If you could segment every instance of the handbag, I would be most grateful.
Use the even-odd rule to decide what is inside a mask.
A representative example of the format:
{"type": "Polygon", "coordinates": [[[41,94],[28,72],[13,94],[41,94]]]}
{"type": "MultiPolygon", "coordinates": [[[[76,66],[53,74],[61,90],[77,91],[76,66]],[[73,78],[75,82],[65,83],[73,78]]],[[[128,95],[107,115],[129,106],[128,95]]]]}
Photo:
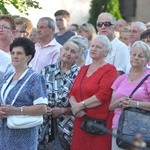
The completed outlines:
{"type": "Polygon", "coordinates": [[[11,129],[18,129],[31,128],[39,125],[43,123],[43,116],[37,116],[21,115],[11,115],[13,116],[8,116],[7,119],[7,126],[11,129]]]}
{"type": "MultiPolygon", "coordinates": [[[[18,129],[31,128],[39,125],[43,123],[43,116],[41,115],[37,116],[21,115],[11,115],[13,116],[8,116],[7,119],[7,126],[11,129],[18,129]]],[[[32,76],[32,75],[36,73],[32,73],[21,86],[17,92],[14,98],[11,103],[12,106],[15,103],[16,99],[23,88],[24,86],[27,82],[32,76]]]]}
{"type": "Polygon", "coordinates": [[[58,136],[57,129],[57,125],[56,120],[55,118],[51,118],[52,130],[52,134],[49,141],[47,142],[45,139],[46,132],[49,127],[49,122],[48,124],[50,117],[48,117],[48,119],[46,123],[45,127],[41,134],[41,138],[39,139],[38,150],[63,150],[62,146],[60,142],[60,140],[58,136]]]}
{"type": "Polygon", "coordinates": [[[92,118],[88,116],[86,116],[85,119],[80,126],[80,130],[81,128],[82,130],[92,134],[101,135],[106,134],[106,121],[105,120],[92,118]]]}
{"type": "MultiPolygon", "coordinates": [[[[97,135],[101,135],[106,134],[106,130],[107,130],[106,126],[106,122],[107,118],[106,120],[100,119],[92,118],[86,115],[86,116],[83,122],[81,123],[80,128],[81,129],[86,132],[89,133],[97,135]]],[[[81,87],[84,76],[85,75],[87,70],[86,70],[84,75],[83,76],[81,80],[80,87],[80,95],[83,100],[82,93],[82,87],[81,87]]],[[[109,114],[108,115],[109,117],[109,114]]]]}
{"type": "MultiPolygon", "coordinates": [[[[150,149],[150,111],[138,108],[132,108],[131,107],[123,109],[122,113],[119,120],[118,128],[117,133],[117,137],[116,142],[119,148],[124,148],[122,149],[129,148],[134,140],[136,134],[138,134],[142,135],[144,141],[146,142],[148,148],[149,147],[150,149]]],[[[150,75],[147,75],[137,86],[132,92],[129,97],[129,98],[133,98],[132,97],[135,92],[143,83],[150,75]]]]}

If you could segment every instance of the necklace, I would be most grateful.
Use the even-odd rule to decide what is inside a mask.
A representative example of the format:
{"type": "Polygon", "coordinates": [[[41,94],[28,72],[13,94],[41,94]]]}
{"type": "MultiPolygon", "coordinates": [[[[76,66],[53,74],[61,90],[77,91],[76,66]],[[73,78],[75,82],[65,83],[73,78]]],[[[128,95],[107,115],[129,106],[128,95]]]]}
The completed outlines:
{"type": "Polygon", "coordinates": [[[139,79],[144,75],[145,71],[136,73],[130,72],[130,74],[128,76],[128,80],[132,82],[138,80],[139,79]]]}

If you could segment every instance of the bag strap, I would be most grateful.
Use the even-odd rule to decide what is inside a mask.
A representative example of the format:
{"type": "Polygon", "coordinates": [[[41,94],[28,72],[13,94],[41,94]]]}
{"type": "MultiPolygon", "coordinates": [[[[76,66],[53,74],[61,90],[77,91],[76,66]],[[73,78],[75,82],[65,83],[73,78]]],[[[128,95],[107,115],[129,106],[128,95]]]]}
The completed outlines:
{"type": "Polygon", "coordinates": [[[145,80],[147,80],[150,75],[150,74],[149,74],[145,76],[142,80],[135,88],[129,96],[129,98],[132,98],[134,93],[135,93],[138,88],[142,85],[145,80]]]}
{"type": "MultiPolygon", "coordinates": [[[[81,100],[83,100],[82,91],[82,83],[85,76],[87,72],[88,68],[88,66],[84,73],[81,80],[80,85],[80,92],[81,100]]],[[[106,116],[106,120],[108,120],[110,112],[109,110],[107,117],[106,116]]],[[[86,116],[87,116],[87,115],[86,114],[86,116]]]]}
{"type": "Polygon", "coordinates": [[[34,74],[36,73],[32,73],[21,86],[15,96],[11,103],[11,105],[12,105],[15,103],[16,99],[23,88],[25,84],[26,84],[33,74],[34,74]]]}

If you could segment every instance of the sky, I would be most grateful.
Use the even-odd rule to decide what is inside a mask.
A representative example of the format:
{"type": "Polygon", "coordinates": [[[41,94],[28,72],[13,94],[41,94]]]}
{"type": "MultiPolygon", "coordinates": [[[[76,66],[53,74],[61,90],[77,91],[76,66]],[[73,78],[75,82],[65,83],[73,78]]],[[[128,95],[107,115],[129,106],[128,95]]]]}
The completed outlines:
{"type": "Polygon", "coordinates": [[[69,11],[71,15],[70,25],[72,23],[82,24],[88,21],[90,5],[91,0],[35,0],[38,1],[40,5],[42,8],[41,10],[37,9],[30,8],[28,11],[29,15],[29,16],[22,14],[13,7],[9,5],[10,6],[6,6],[9,11],[12,15],[18,15],[26,17],[32,20],[34,26],[36,27],[37,22],[39,18],[44,17],[51,17],[52,19],[56,19],[54,18],[54,14],[57,10],[61,9],[65,9],[69,11]]]}

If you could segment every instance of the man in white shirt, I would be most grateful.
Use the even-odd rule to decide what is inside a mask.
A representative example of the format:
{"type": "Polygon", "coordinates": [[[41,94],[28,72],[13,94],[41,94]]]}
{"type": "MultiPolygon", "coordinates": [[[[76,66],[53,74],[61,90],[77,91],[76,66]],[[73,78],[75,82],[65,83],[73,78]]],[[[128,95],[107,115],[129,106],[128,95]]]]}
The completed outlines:
{"type": "MultiPolygon", "coordinates": [[[[106,35],[109,39],[111,42],[112,46],[112,50],[110,54],[108,54],[106,58],[107,62],[113,64],[116,68],[118,72],[118,75],[120,75],[126,72],[126,69],[129,56],[129,52],[127,46],[116,37],[115,36],[115,29],[116,19],[109,13],[101,13],[98,17],[97,22],[97,26],[98,34],[106,35]]],[[[88,54],[86,62],[86,64],[89,64],[91,61],[88,54]]]]}
{"type": "Polygon", "coordinates": [[[38,72],[42,72],[40,71],[46,66],[50,64],[54,64],[55,63],[59,60],[60,56],[60,49],[62,46],[56,41],[54,37],[55,29],[55,24],[54,20],[48,17],[41,17],[43,18],[39,19],[37,26],[39,40],[35,45],[36,52],[34,57],[31,61],[29,65],[34,70],[38,72]]]}

